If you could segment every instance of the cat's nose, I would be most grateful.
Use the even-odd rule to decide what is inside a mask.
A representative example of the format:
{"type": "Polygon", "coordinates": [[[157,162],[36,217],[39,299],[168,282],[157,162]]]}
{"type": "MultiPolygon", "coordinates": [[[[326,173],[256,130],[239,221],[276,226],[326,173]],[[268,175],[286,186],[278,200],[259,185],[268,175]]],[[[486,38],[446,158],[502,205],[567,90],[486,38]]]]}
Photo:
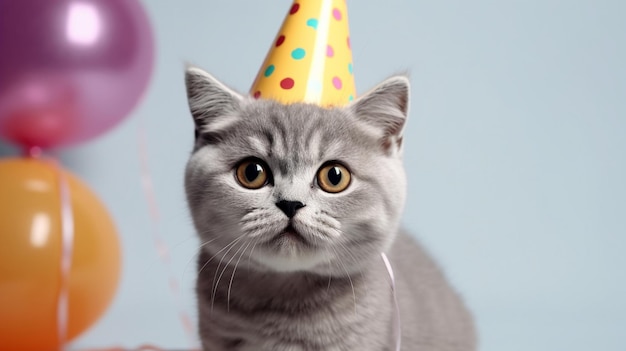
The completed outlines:
{"type": "Polygon", "coordinates": [[[290,218],[294,217],[297,211],[301,208],[305,207],[305,206],[302,202],[298,201],[292,201],[282,200],[278,202],[277,201],[276,206],[282,210],[288,218],[290,218]]]}

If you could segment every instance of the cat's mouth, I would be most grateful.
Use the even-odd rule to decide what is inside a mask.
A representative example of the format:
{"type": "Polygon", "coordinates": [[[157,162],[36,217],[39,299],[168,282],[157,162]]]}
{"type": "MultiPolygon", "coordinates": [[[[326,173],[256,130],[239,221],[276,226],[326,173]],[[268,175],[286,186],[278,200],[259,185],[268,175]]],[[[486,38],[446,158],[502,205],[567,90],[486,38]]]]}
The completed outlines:
{"type": "Polygon", "coordinates": [[[310,245],[309,241],[301,235],[301,233],[296,230],[290,223],[284,230],[272,238],[271,242],[279,244],[282,243],[295,243],[308,246],[310,245]]]}

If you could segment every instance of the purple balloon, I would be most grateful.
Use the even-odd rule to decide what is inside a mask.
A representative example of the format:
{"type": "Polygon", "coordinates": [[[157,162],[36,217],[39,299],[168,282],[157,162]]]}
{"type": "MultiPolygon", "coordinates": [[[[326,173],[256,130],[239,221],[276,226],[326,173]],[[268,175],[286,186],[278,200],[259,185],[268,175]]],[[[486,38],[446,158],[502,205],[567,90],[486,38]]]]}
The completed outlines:
{"type": "Polygon", "coordinates": [[[25,147],[36,146],[46,148],[73,144],[91,139],[109,130],[125,118],[139,101],[149,82],[154,63],[154,44],[149,20],[140,3],[135,0],[0,0],[0,136],[25,147]]]}

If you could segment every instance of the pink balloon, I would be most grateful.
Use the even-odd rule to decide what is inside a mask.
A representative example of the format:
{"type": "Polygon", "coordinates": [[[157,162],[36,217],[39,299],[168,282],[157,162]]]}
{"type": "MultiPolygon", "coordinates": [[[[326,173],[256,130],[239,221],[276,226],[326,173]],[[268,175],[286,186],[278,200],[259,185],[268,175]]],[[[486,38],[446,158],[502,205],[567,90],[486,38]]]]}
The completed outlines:
{"type": "Polygon", "coordinates": [[[127,116],[139,101],[148,84],[154,63],[154,44],[149,20],[138,0],[0,0],[0,136],[25,147],[36,146],[46,148],[75,144],[91,139],[111,129],[127,116]]]}

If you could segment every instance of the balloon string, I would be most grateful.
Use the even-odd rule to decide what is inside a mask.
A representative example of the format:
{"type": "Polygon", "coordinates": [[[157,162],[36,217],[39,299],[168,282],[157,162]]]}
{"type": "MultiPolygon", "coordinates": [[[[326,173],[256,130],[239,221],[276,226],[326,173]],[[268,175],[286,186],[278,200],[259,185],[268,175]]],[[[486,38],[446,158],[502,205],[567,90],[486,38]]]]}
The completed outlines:
{"type": "MultiPolygon", "coordinates": [[[[160,222],[161,218],[159,209],[157,203],[151,174],[149,168],[146,133],[142,124],[139,129],[139,146],[141,186],[148,206],[151,223],[151,234],[158,257],[166,267],[169,272],[171,272],[171,257],[169,252],[169,248],[160,233],[160,222]]],[[[168,284],[170,291],[174,297],[175,303],[178,311],[178,315],[189,342],[192,346],[192,350],[199,350],[194,337],[194,329],[191,319],[182,306],[180,294],[180,285],[174,274],[169,274],[168,284]]],[[[162,349],[152,345],[143,345],[132,350],[135,351],[163,351],[162,349]]],[[[92,349],[85,351],[125,351],[125,348],[113,347],[112,348],[92,349]]]]}
{"type": "Polygon", "coordinates": [[[397,298],[395,278],[393,270],[388,258],[384,252],[380,254],[385,265],[390,278],[390,282],[393,300],[394,308],[393,328],[393,332],[395,336],[396,342],[396,351],[401,351],[401,326],[400,313],[399,306],[397,298]]]}
{"type": "MultiPolygon", "coordinates": [[[[61,254],[59,267],[60,275],[60,281],[57,301],[56,312],[58,346],[58,350],[65,350],[67,340],[69,319],[69,285],[74,247],[75,232],[73,207],[71,200],[71,192],[66,175],[56,160],[46,159],[52,166],[56,174],[59,193],[60,207],[61,243],[61,254]]],[[[143,162],[142,175],[144,190],[149,201],[152,219],[155,225],[159,218],[153,189],[147,168],[145,149],[142,149],[143,162]]],[[[159,235],[155,226],[153,232],[159,255],[165,262],[169,263],[168,249],[159,235]]],[[[192,345],[194,344],[192,323],[188,315],[180,308],[180,316],[183,326],[189,337],[192,345]]],[[[42,151],[38,148],[29,148],[25,153],[27,157],[38,159],[42,158],[42,151]]],[[[152,345],[143,345],[134,349],[134,351],[164,351],[160,348],[152,345]]],[[[170,285],[175,297],[179,299],[178,284],[177,280],[171,276],[170,285]]],[[[128,349],[117,347],[99,349],[91,349],[88,351],[124,351],[128,349]]]]}
{"type": "Polygon", "coordinates": [[[74,221],[70,189],[66,178],[61,168],[56,161],[51,161],[57,175],[60,198],[61,251],[60,266],[60,285],[57,303],[57,329],[59,349],[63,351],[67,338],[68,325],[69,317],[69,281],[72,262],[74,243],[74,221]]]}
{"type": "Polygon", "coordinates": [[[139,151],[141,166],[141,183],[144,194],[149,207],[152,228],[151,233],[157,253],[160,259],[170,273],[168,285],[173,296],[178,310],[178,315],[184,331],[193,350],[200,350],[196,343],[193,324],[191,319],[185,310],[182,306],[178,279],[172,274],[170,250],[165,241],[162,237],[159,230],[160,218],[160,212],[157,203],[151,174],[149,168],[146,133],[142,124],[139,130],[139,151]]]}
{"type": "MultiPolygon", "coordinates": [[[[71,192],[67,178],[63,170],[57,161],[53,159],[45,159],[52,167],[57,177],[57,182],[59,194],[60,208],[61,248],[61,252],[59,268],[60,275],[59,282],[59,287],[56,310],[57,332],[58,350],[65,350],[67,339],[69,319],[69,285],[74,247],[75,232],[73,208],[71,200],[71,192]]],[[[31,148],[26,151],[26,156],[35,159],[42,159],[42,151],[38,148],[31,148]]],[[[136,349],[136,351],[163,351],[156,347],[148,345],[144,345],[136,349]]],[[[93,351],[125,351],[121,348],[107,348],[93,351]]]]}

